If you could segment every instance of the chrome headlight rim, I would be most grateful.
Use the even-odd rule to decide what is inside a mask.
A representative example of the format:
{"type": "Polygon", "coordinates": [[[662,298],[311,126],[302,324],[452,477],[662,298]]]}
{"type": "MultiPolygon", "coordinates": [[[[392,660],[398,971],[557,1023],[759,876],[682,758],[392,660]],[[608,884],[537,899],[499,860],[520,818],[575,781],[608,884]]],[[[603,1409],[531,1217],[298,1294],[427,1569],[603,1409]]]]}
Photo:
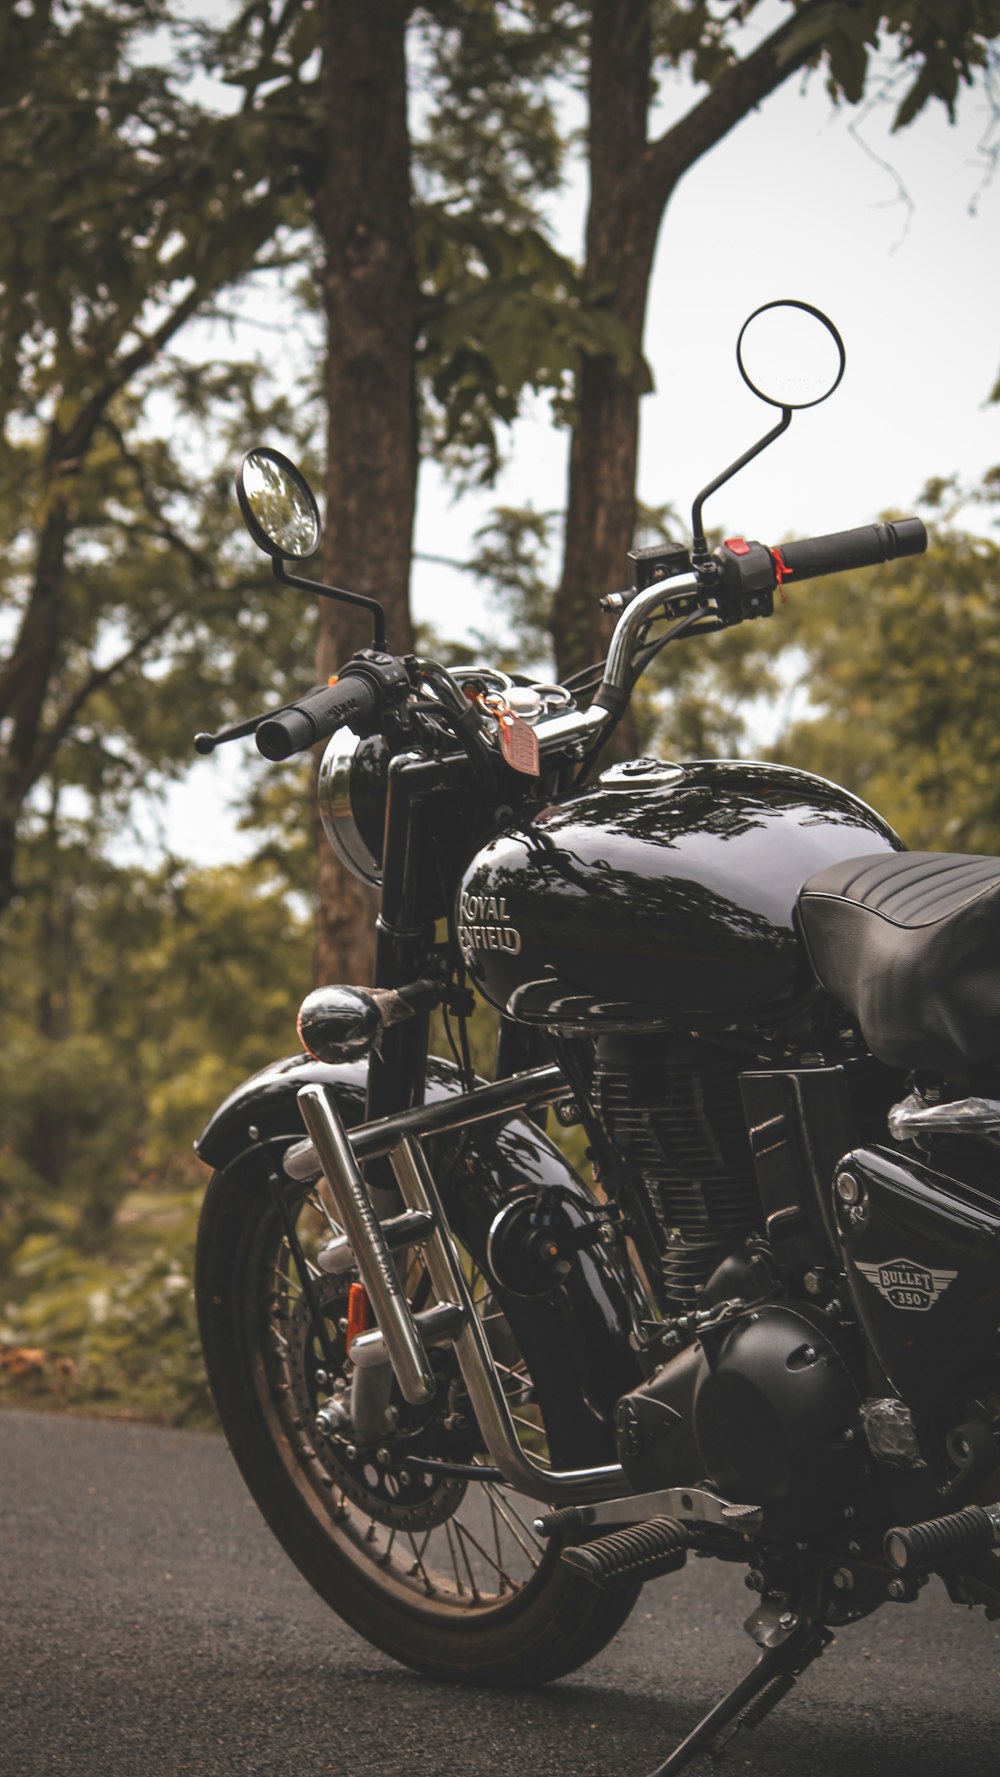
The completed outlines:
{"type": "Polygon", "coordinates": [[[317,792],[320,815],[325,835],[335,853],[354,876],[374,888],[382,888],[382,860],[373,854],[358,825],[351,793],[354,764],[360,738],[347,728],[341,728],[331,737],[324,751],[318,775],[317,792]]]}

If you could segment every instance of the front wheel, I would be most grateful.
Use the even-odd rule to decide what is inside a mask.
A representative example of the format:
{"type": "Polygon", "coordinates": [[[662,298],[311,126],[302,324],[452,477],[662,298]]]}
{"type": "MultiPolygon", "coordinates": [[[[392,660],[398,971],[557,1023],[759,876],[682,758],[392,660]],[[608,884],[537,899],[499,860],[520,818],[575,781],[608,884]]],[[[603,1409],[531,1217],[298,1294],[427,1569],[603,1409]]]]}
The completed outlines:
{"type": "MultiPolygon", "coordinates": [[[[599,1590],[571,1575],[553,1542],[542,1543],[531,1525],[539,1507],[503,1486],[442,1476],[423,1464],[443,1460],[474,1466],[489,1462],[450,1349],[434,1354],[439,1383],[434,1400],[421,1409],[408,1406],[393,1386],[394,1429],[373,1448],[317,1431],[317,1413],[328,1399],[345,1399],[350,1377],[345,1334],[350,1278],[327,1276],[310,1264],[338,1374],[329,1375],[271,1195],[268,1172],[281,1159],[256,1153],[210,1181],[199,1227],[195,1291],[207,1370],[220,1418],[244,1479],[274,1534],[307,1579],[340,1616],[369,1641],[399,1661],[437,1678],[497,1686],[535,1686],[574,1670],[598,1652],[619,1629],[639,1594],[636,1589],[599,1590]]],[[[525,1446],[545,1460],[545,1424],[530,1378],[530,1352],[522,1352],[488,1287],[481,1253],[466,1253],[466,1272],[525,1446]]],[[[307,1189],[281,1180],[306,1259],[337,1229],[325,1182],[307,1189]]],[[[414,1253],[405,1282],[415,1310],[435,1300],[422,1260],[414,1253]]]]}

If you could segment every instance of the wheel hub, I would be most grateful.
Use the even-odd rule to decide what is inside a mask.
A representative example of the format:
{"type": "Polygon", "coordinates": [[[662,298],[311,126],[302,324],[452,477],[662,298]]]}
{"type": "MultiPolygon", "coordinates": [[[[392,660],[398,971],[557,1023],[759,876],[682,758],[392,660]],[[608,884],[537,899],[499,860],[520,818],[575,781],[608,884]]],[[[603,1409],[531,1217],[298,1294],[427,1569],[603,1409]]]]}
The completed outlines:
{"type": "MultiPolygon", "coordinates": [[[[398,1426],[375,1446],[361,1447],[351,1440],[350,1430],[333,1434],[315,1423],[335,1377],[321,1385],[316,1374],[324,1369],[304,1295],[300,1295],[290,1308],[285,1333],[285,1358],[296,1420],[315,1431],[315,1453],[341,1493],[380,1523],[399,1529],[427,1530],[445,1522],[457,1509],[466,1492],[466,1482],[408,1466],[407,1457],[433,1458],[443,1456],[438,1416],[444,1409],[439,1402],[431,1403],[430,1417],[420,1417],[421,1409],[409,1407],[394,1388],[393,1399],[398,1415],[398,1426]]],[[[331,1277],[313,1282],[338,1364],[347,1367],[345,1336],[339,1325],[346,1312],[347,1298],[341,1278],[331,1277]]]]}

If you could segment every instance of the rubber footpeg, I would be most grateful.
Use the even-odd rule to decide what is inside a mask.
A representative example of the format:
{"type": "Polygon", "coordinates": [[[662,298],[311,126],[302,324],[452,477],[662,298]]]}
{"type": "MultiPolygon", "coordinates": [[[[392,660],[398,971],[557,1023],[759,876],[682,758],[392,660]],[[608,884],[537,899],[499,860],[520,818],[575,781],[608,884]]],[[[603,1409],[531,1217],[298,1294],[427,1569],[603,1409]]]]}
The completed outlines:
{"type": "Polygon", "coordinates": [[[629,1526],[608,1535],[563,1551],[561,1560],[594,1585],[604,1587],[645,1581],[676,1570],[684,1564],[691,1537],[687,1527],[678,1521],[667,1517],[657,1517],[640,1524],[629,1526]]]}
{"type": "Polygon", "coordinates": [[[985,1508],[974,1505],[956,1513],[934,1520],[890,1530],[884,1538],[884,1553],[889,1564],[898,1572],[914,1573],[929,1572],[943,1565],[949,1565],[965,1557],[984,1552],[1000,1544],[1000,1506],[985,1508]]]}

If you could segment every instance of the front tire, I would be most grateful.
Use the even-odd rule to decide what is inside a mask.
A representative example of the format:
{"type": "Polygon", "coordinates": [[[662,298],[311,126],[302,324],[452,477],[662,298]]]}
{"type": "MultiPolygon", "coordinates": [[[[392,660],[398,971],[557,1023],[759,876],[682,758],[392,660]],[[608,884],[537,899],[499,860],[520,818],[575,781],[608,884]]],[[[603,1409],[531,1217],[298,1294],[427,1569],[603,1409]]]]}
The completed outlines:
{"type": "MultiPolygon", "coordinates": [[[[397,1660],[436,1678],[494,1686],[535,1686],[573,1671],[600,1651],[623,1624],[639,1593],[633,1588],[600,1591],[572,1575],[552,1542],[542,1544],[531,1527],[538,1506],[493,1483],[455,1483],[406,1466],[406,1455],[488,1462],[451,1356],[443,1358],[437,1405],[421,1424],[417,1410],[402,1408],[395,1449],[378,1453],[315,1435],[315,1415],[336,1379],[327,1376],[276,1212],[267,1176],[281,1156],[261,1149],[211,1179],[202,1210],[196,1260],[196,1296],[207,1371],[222,1423],[240,1471],[268,1524],[298,1568],[330,1606],[363,1637],[397,1660]]],[[[482,1253],[468,1252],[467,1267],[525,1443],[544,1456],[546,1428],[529,1379],[531,1352],[521,1353],[485,1282],[482,1253]]],[[[281,1179],[307,1257],[335,1227],[325,1185],[306,1189],[281,1179]]],[[[342,1324],[346,1283],[316,1272],[327,1330],[339,1363],[345,1357],[342,1324]]],[[[422,1308],[430,1298],[421,1260],[413,1258],[406,1286],[422,1308]]]]}

